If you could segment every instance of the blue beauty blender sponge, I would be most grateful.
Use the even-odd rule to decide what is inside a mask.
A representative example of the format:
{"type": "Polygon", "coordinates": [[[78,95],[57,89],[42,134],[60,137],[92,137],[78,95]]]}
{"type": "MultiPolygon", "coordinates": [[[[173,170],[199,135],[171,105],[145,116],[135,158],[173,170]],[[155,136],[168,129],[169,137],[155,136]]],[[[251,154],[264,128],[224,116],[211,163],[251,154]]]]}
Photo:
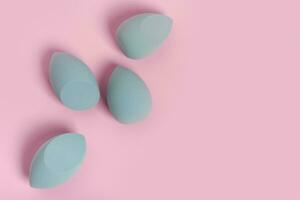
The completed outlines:
{"type": "Polygon", "coordinates": [[[71,178],[81,165],[84,159],[86,152],[86,142],[84,136],[80,134],[74,133],[67,133],[52,138],[42,145],[36,153],[33,159],[31,164],[30,175],[30,185],[35,188],[51,188],[61,184],[65,182],[71,178]]]}
{"type": "Polygon", "coordinates": [[[151,110],[152,104],[151,96],[150,92],[148,88],[144,82],[139,76],[129,69],[124,67],[119,66],[114,69],[111,75],[108,83],[107,92],[107,101],[109,109],[113,115],[119,122],[127,124],[134,123],[142,120],[147,117],[151,110]]]}
{"type": "Polygon", "coordinates": [[[126,56],[133,59],[140,59],[146,57],[152,53],[162,45],[165,40],[168,36],[172,28],[172,19],[168,16],[156,13],[142,13],[129,18],[120,25],[117,30],[117,41],[120,47],[126,56]]]}
{"type": "Polygon", "coordinates": [[[85,110],[94,107],[98,102],[100,98],[100,93],[98,85],[96,80],[92,73],[86,64],[74,56],[67,53],[61,52],[56,52],[51,56],[50,66],[50,70],[49,75],[51,84],[56,94],[64,105],[74,110],[85,110]]]}

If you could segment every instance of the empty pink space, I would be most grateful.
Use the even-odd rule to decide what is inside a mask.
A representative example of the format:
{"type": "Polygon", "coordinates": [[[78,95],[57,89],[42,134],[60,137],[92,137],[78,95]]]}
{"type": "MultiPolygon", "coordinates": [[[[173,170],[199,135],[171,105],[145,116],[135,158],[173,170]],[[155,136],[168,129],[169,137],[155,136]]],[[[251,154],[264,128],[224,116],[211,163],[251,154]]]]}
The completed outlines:
{"type": "Polygon", "coordinates": [[[175,0],[53,0],[49,1],[31,0],[1,0],[0,5],[1,36],[0,41],[0,120],[0,199],[15,200],[83,200],[255,200],[300,200],[300,78],[300,4],[299,0],[175,0]],[[99,82],[103,95],[109,74],[116,64],[127,66],[141,76],[149,86],[153,97],[153,111],[145,121],[132,125],[123,125],[117,122],[108,111],[103,98],[97,107],[85,112],[78,112],[67,109],[57,99],[48,82],[48,65],[50,54],[56,50],[64,50],[77,56],[88,64],[99,82]],[[50,190],[31,189],[28,182],[28,170],[33,154],[42,143],[52,136],[69,131],[85,134],[88,146],[86,160],[76,175],[66,184],[50,190]],[[114,32],[120,22],[130,16],[145,11],[161,12],[173,18],[174,26],[171,34],[162,47],[147,59],[137,61],[126,58],[115,43],[114,32]]]}

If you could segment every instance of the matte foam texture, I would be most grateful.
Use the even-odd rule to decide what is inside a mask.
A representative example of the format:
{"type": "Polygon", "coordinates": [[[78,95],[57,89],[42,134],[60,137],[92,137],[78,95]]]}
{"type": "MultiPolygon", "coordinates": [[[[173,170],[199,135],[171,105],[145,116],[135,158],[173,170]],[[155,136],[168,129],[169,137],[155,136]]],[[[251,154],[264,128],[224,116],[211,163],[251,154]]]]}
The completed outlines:
{"type": "Polygon", "coordinates": [[[134,123],[142,120],[146,118],[149,114],[151,110],[152,105],[152,101],[150,92],[144,81],[136,74],[132,71],[124,67],[119,66],[115,68],[110,77],[107,90],[107,102],[110,110],[113,115],[119,122],[127,124],[134,123]]]}
{"type": "Polygon", "coordinates": [[[68,181],[75,173],[80,167],[84,159],[86,152],[86,142],[84,136],[80,134],[74,133],[67,133],[52,138],[42,145],[36,153],[32,161],[30,172],[30,183],[31,187],[43,189],[52,188],[68,181]]]}
{"type": "Polygon", "coordinates": [[[126,56],[133,59],[140,59],[144,58],[152,53],[161,46],[168,36],[171,31],[173,23],[171,18],[165,15],[154,13],[144,13],[133,16],[126,20],[118,27],[117,32],[117,41],[120,47],[126,56]]]}
{"type": "Polygon", "coordinates": [[[84,62],[74,56],[67,53],[61,52],[56,52],[51,56],[50,66],[50,70],[49,75],[51,84],[56,94],[60,100],[65,106],[74,110],[84,110],[89,109],[95,106],[98,102],[100,98],[100,92],[97,81],[88,67],[84,62]]]}

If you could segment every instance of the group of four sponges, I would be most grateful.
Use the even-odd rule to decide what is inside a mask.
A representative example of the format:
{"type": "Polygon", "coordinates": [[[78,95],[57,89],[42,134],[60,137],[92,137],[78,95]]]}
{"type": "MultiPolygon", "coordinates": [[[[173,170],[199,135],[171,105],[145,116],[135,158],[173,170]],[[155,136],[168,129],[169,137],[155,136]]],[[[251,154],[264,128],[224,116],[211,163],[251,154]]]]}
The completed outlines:
{"type": "MultiPolygon", "coordinates": [[[[83,135],[76,133],[65,133],[50,139],[39,148],[34,157],[31,164],[30,175],[30,186],[37,188],[49,188],[54,187],[65,182],[77,171],[84,159],[86,150],[86,142],[83,135]]],[[[51,57],[49,74],[52,87],[59,99],[65,106],[74,110],[85,110],[94,107],[99,101],[101,96],[97,81],[88,67],[84,62],[70,54],[63,52],[55,52],[51,57]]],[[[137,122],[144,119],[150,112],[152,104],[150,92],[144,81],[139,76],[129,69],[118,65],[113,71],[110,77],[107,87],[107,102],[109,109],[113,115],[119,122],[127,124],[137,122]]],[[[117,41],[120,47],[126,56],[133,59],[140,59],[146,57],[160,47],[171,31],[172,25],[172,20],[168,17],[164,15],[155,13],[142,13],[129,18],[122,23],[117,30],[117,41]]]]}

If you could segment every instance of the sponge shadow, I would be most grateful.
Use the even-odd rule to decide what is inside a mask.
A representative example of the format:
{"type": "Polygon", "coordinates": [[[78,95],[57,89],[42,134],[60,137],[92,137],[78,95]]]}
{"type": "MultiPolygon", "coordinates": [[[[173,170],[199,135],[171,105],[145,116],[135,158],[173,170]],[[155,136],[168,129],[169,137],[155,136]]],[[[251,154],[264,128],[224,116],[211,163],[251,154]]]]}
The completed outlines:
{"type": "Polygon", "coordinates": [[[53,53],[58,51],[62,51],[61,49],[57,48],[48,48],[43,52],[42,52],[40,64],[41,66],[41,74],[44,80],[44,85],[48,92],[51,96],[55,97],[55,94],[51,86],[51,84],[49,78],[49,68],[51,57],[53,53]]]}
{"type": "MultiPolygon", "coordinates": [[[[101,96],[103,104],[104,104],[105,110],[110,116],[111,114],[108,107],[107,98],[107,87],[109,80],[110,76],[114,69],[118,66],[117,64],[112,62],[108,62],[102,66],[100,71],[99,72],[99,76],[97,77],[99,81],[100,87],[101,96]]],[[[100,104],[101,108],[104,106],[100,104]]]]}

